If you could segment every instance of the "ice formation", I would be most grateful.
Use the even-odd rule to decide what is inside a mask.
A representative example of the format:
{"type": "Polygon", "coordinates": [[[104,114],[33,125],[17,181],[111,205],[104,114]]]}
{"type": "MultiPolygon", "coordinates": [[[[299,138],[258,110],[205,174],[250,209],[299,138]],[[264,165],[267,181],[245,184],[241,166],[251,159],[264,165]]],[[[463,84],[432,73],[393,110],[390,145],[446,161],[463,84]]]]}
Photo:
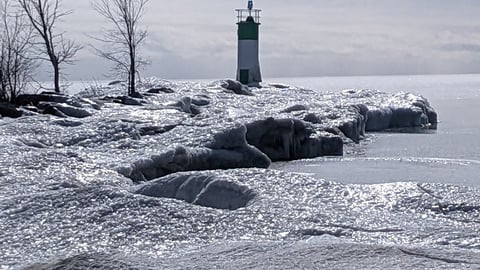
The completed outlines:
{"type": "Polygon", "coordinates": [[[212,174],[200,173],[181,173],[167,176],[144,184],[135,190],[135,193],[153,197],[170,198],[179,199],[191,203],[203,206],[215,208],[235,210],[246,205],[249,201],[255,197],[255,192],[246,186],[236,183],[234,179],[228,179],[228,177],[222,177],[212,174]]]}
{"type": "Polygon", "coordinates": [[[91,163],[114,169],[121,174],[137,182],[150,180],[180,171],[257,167],[266,169],[272,161],[291,160],[343,154],[344,143],[358,143],[364,136],[366,131],[375,131],[406,127],[434,127],[436,123],[436,114],[425,98],[408,93],[388,94],[373,90],[347,90],[340,92],[319,92],[278,84],[265,85],[261,88],[250,89],[232,80],[214,82],[209,84],[191,83],[176,83],[152,79],[138,98],[115,95],[115,85],[111,86],[109,91],[104,98],[85,92],[77,96],[66,96],[53,93],[44,93],[37,95],[22,95],[16,100],[24,114],[33,115],[17,121],[26,130],[37,130],[26,137],[14,130],[4,129],[4,137],[31,147],[56,148],[60,146],[70,148],[84,147],[91,148],[94,153],[87,158],[91,163]],[[41,114],[54,115],[52,119],[41,114]]]}

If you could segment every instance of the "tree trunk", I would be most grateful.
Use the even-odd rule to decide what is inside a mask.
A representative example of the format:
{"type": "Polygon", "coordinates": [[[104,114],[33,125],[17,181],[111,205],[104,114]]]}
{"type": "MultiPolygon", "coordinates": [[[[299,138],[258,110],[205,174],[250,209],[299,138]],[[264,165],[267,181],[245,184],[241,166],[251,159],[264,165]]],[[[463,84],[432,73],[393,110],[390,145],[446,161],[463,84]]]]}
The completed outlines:
{"type": "Polygon", "coordinates": [[[54,89],[56,93],[60,93],[60,75],[59,64],[57,63],[52,63],[54,70],[54,89]]]}
{"type": "Polygon", "coordinates": [[[129,76],[130,80],[129,85],[130,90],[129,93],[130,96],[135,96],[136,94],[135,76],[136,71],[135,68],[135,62],[134,57],[131,56],[130,63],[130,72],[129,76]]]}

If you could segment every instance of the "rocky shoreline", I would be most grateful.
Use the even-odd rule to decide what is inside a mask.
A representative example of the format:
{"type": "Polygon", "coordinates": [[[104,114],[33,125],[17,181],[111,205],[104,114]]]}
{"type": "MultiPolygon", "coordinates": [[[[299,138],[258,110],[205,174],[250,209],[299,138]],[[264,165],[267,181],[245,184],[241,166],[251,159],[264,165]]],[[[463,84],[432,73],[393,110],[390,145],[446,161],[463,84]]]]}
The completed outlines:
{"type": "MultiPolygon", "coordinates": [[[[36,95],[23,95],[18,97],[16,113],[32,118],[39,117],[46,121],[45,131],[33,136],[27,145],[46,148],[53,147],[88,147],[113,149],[119,157],[124,156],[122,149],[134,148],[134,154],[120,160],[119,164],[109,164],[109,168],[115,165],[117,171],[135,182],[142,182],[158,178],[175,172],[258,167],[267,169],[272,162],[329,156],[342,156],[345,143],[359,143],[364,137],[366,132],[388,130],[398,128],[436,128],[437,114],[425,98],[408,93],[388,94],[373,90],[347,90],[335,93],[329,92],[322,93],[304,89],[277,84],[266,85],[262,88],[250,89],[236,82],[228,80],[214,82],[210,84],[178,83],[155,81],[144,87],[144,91],[136,98],[124,96],[88,96],[87,92],[72,96],[44,93],[36,95]],[[56,126],[58,135],[53,135],[48,125],[56,126]],[[129,140],[121,147],[110,145],[122,141],[129,140]],[[157,151],[142,151],[143,146],[157,151]],[[105,122],[109,122],[104,128],[98,129],[105,122]],[[46,119],[44,115],[54,115],[46,119]]],[[[30,125],[36,125],[36,121],[28,121],[30,125]]]]}

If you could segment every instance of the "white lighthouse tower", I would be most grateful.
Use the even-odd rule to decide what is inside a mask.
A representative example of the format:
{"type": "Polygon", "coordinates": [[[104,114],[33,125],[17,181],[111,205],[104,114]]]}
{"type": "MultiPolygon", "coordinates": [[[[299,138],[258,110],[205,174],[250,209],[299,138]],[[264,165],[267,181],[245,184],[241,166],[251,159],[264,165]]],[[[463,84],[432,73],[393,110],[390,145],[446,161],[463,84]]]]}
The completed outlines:
{"type": "Polygon", "coordinates": [[[258,85],[262,80],[259,61],[259,37],[260,15],[260,9],[253,9],[253,0],[248,0],[248,9],[237,9],[238,27],[238,57],[237,76],[237,80],[244,84],[251,85],[258,85]]]}

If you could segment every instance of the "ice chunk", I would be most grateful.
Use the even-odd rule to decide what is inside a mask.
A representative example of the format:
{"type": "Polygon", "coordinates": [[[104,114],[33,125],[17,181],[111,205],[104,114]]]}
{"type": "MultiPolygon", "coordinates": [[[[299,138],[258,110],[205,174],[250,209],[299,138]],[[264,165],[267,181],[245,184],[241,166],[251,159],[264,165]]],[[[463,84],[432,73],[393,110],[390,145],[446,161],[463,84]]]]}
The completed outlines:
{"type": "Polygon", "coordinates": [[[246,186],[238,183],[231,179],[221,177],[204,173],[178,173],[144,184],[134,191],[135,193],[153,197],[172,198],[187,201],[185,202],[213,208],[234,210],[246,206],[248,202],[255,197],[255,192],[246,186]]]}
{"type": "Polygon", "coordinates": [[[246,146],[242,148],[232,149],[189,148],[182,146],[177,147],[161,154],[152,156],[149,158],[137,161],[129,168],[119,168],[119,172],[137,182],[150,180],[176,172],[184,171],[239,168],[245,168],[256,167],[265,168],[269,167],[271,161],[262,153],[257,149],[250,146],[246,146]]]}
{"type": "Polygon", "coordinates": [[[214,134],[212,140],[200,147],[190,147],[182,145],[167,149],[163,152],[135,162],[128,168],[122,167],[118,169],[120,173],[135,181],[143,181],[150,180],[176,172],[182,171],[203,170],[258,167],[259,168],[268,168],[271,163],[269,157],[260,150],[252,146],[247,143],[246,134],[247,128],[243,125],[238,125],[230,129],[214,134]]]}

